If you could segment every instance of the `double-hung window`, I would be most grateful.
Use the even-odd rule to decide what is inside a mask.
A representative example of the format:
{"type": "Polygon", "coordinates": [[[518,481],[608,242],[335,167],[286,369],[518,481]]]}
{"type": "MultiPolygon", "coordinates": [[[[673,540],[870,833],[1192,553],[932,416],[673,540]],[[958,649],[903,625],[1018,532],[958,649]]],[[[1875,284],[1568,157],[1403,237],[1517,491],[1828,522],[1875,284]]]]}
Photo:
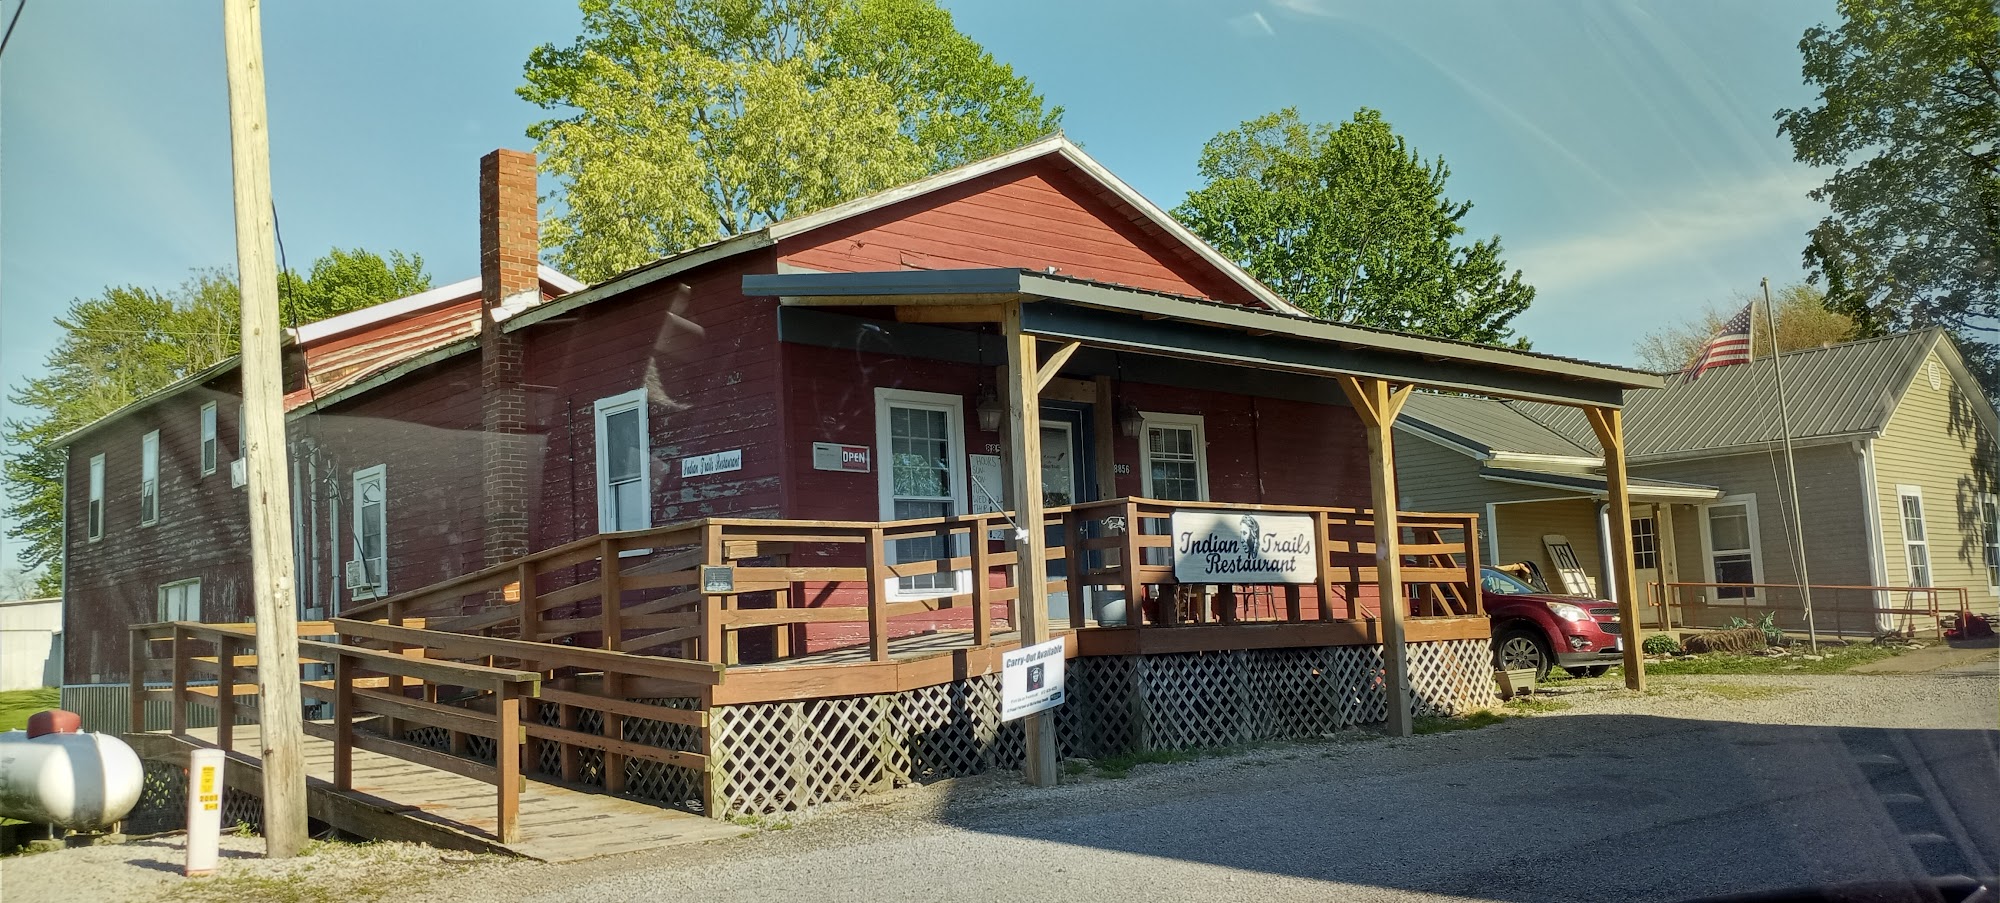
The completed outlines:
{"type": "Polygon", "coordinates": [[[141,459],[140,514],[139,522],[143,526],[156,524],[159,516],[159,432],[155,430],[145,434],[142,438],[141,459]]]}
{"type": "Polygon", "coordinates": [[[218,465],[217,404],[212,401],[201,406],[199,425],[200,433],[201,475],[206,476],[215,473],[218,465]]]}
{"type": "Polygon", "coordinates": [[[353,529],[355,559],[361,562],[358,575],[366,580],[352,588],[367,587],[377,599],[386,595],[386,469],[383,464],[355,471],[353,478],[353,529]]]}
{"type": "Polygon", "coordinates": [[[89,481],[87,515],[87,539],[92,542],[101,539],[104,533],[105,507],[105,454],[96,454],[89,460],[89,481]]]}
{"type": "Polygon", "coordinates": [[[1167,500],[1204,501],[1208,499],[1204,422],[1201,416],[1142,412],[1143,434],[1141,449],[1142,457],[1142,493],[1149,498],[1167,500]]]}
{"type": "Polygon", "coordinates": [[[1906,558],[1908,585],[1915,587],[1928,587],[1932,585],[1932,575],[1928,552],[1927,530],[1920,487],[1913,485],[1897,485],[1897,493],[1901,515],[1902,532],[1906,558]]]}
{"type": "Polygon", "coordinates": [[[629,531],[651,527],[649,491],[649,446],[645,389],[640,389],[598,400],[595,405],[597,487],[600,532],[629,531]]]}
{"type": "Polygon", "coordinates": [[[198,622],[202,620],[201,609],[201,580],[197,578],[160,585],[158,589],[157,620],[161,622],[176,621],[198,622]]]}
{"type": "MultiPolygon", "coordinates": [[[[962,399],[956,395],[876,388],[877,447],[885,451],[879,479],[879,509],[884,519],[897,520],[953,516],[968,511],[962,399]]],[[[889,590],[894,598],[925,598],[970,591],[970,571],[945,572],[894,578],[889,590]]],[[[939,536],[892,541],[887,550],[891,562],[934,560],[968,554],[970,549],[952,548],[939,536]]]]}
{"type": "Polygon", "coordinates": [[[1758,583],[1762,572],[1759,557],[1756,500],[1754,495],[1726,496],[1704,507],[1702,523],[1703,536],[1712,582],[1725,585],[1716,588],[1716,597],[1723,599],[1756,599],[1758,594],[1753,584],[1758,583]]]}
{"type": "Polygon", "coordinates": [[[1984,558],[1990,592],[2000,596],[2000,498],[1992,494],[1980,494],[1980,517],[1984,558]]]}

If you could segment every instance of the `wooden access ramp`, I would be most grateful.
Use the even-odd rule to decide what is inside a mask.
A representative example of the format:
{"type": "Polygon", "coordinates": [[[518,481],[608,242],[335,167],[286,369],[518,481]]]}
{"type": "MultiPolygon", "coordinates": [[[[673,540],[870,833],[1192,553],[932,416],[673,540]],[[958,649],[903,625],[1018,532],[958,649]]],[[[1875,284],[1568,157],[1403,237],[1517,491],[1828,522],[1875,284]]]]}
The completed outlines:
{"type": "MultiPolygon", "coordinates": [[[[502,843],[496,832],[493,787],[483,782],[401,758],[361,749],[353,750],[353,790],[341,792],[333,786],[334,748],[330,741],[309,735],[305,740],[309,816],[349,834],[374,839],[422,843],[441,848],[516,856],[554,863],[700,843],[739,835],[743,829],[730,823],[607,794],[536,781],[528,781],[521,797],[519,840],[502,843]]],[[[188,728],[182,736],[158,731],[124,736],[143,758],[186,766],[189,749],[216,745],[218,728],[188,728]]],[[[257,756],[231,751],[225,781],[230,789],[261,797],[262,771],[257,756]]],[[[232,736],[234,750],[261,750],[258,725],[237,725],[232,736]]]]}

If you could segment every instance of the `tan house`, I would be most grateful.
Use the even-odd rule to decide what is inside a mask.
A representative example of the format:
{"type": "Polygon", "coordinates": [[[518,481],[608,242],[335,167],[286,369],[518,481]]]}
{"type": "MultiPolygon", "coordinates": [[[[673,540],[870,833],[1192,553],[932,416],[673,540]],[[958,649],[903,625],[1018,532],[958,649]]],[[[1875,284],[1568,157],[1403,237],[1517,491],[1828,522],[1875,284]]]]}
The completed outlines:
{"type": "MultiPolygon", "coordinates": [[[[1672,378],[1663,388],[1628,391],[1625,418],[1634,503],[1630,510],[1643,613],[1650,624],[1667,614],[1675,625],[1708,626],[1777,611],[1780,626],[1804,627],[1804,599],[1789,583],[1848,589],[1817,589],[1811,599],[1819,631],[1855,633],[1934,624],[1903,609],[1994,611],[2000,604],[2000,505],[1995,496],[1995,412],[1946,332],[1932,329],[1784,354],[1781,360],[1804,533],[1802,569],[1785,466],[1775,370],[1770,359],[1712,370],[1691,384],[1672,378]]],[[[1492,562],[1534,561],[1555,591],[1598,592],[1608,586],[1604,536],[1610,525],[1599,446],[1584,418],[1552,405],[1462,396],[1418,395],[1402,411],[1396,448],[1404,507],[1483,513],[1482,553],[1492,562]]]]}

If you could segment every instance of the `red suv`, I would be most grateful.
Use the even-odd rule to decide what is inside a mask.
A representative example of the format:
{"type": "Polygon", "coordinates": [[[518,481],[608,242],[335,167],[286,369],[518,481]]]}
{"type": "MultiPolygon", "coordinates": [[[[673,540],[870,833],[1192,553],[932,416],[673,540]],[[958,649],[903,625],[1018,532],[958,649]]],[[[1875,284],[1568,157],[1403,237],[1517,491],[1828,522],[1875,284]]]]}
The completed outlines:
{"type": "Polygon", "coordinates": [[[1552,667],[1560,666],[1576,676],[1596,676],[1622,661],[1620,618],[1615,602],[1546,593],[1494,568],[1484,568],[1482,579],[1483,601],[1492,625],[1492,644],[1496,667],[1507,670],[1534,668],[1538,680],[1546,677],[1552,667]]]}

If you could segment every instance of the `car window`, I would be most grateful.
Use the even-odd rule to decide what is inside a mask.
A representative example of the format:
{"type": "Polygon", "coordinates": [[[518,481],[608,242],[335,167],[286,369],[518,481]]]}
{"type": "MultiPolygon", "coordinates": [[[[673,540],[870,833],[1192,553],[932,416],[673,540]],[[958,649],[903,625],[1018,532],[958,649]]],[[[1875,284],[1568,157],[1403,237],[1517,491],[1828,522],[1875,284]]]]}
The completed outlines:
{"type": "Polygon", "coordinates": [[[1482,588],[1484,592],[1503,595],[1530,594],[1536,592],[1533,588],[1502,572],[1490,570],[1484,570],[1482,578],[1482,588]]]}

